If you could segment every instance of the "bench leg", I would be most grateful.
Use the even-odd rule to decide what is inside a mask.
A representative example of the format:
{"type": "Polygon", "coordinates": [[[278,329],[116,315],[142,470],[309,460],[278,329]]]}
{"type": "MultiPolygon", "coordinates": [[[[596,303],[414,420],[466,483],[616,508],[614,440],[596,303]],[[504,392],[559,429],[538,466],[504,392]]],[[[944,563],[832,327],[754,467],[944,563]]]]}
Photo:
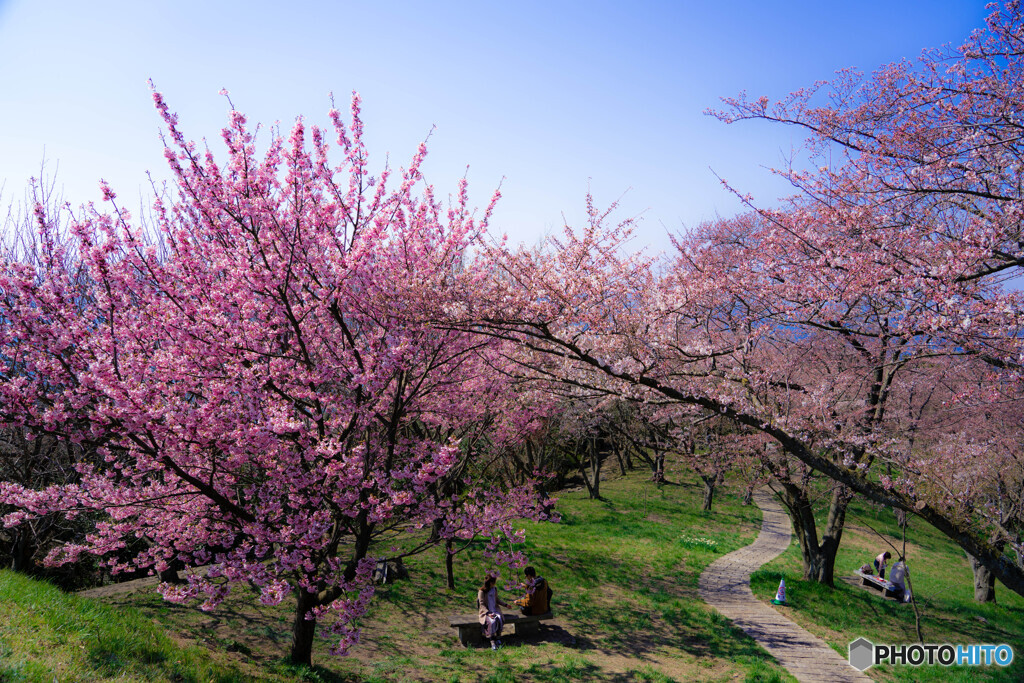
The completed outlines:
{"type": "Polygon", "coordinates": [[[477,623],[469,626],[459,626],[459,637],[461,644],[467,647],[478,645],[482,639],[481,628],[477,623]]]}

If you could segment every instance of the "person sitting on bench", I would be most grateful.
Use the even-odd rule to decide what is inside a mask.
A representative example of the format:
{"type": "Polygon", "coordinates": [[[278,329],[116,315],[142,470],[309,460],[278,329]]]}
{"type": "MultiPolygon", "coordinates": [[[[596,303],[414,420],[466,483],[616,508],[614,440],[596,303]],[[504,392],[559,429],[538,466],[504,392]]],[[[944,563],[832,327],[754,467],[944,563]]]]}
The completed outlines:
{"type": "Polygon", "coordinates": [[[526,595],[514,601],[516,605],[520,606],[522,615],[541,615],[549,612],[550,608],[549,602],[551,591],[546,580],[542,577],[538,576],[534,567],[529,566],[524,569],[527,580],[525,585],[526,595]]]}
{"type": "Polygon", "coordinates": [[[502,645],[500,638],[502,632],[504,621],[500,606],[511,607],[497,596],[496,587],[496,575],[487,574],[484,582],[477,593],[478,620],[481,626],[482,634],[489,641],[493,650],[499,649],[502,645]]]}

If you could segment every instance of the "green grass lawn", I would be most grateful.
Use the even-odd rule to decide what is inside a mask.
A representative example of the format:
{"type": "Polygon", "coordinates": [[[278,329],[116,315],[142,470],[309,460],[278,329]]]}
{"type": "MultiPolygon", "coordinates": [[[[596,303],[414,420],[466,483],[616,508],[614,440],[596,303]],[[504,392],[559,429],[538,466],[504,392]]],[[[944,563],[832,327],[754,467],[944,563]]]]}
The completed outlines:
{"type": "Polygon", "coordinates": [[[238,682],[249,680],[234,665],[218,662],[211,652],[199,647],[179,645],[166,635],[163,628],[154,624],[135,611],[115,609],[94,601],[66,594],[44,582],[35,581],[6,570],[0,570],[0,680],[5,682],[140,681],[238,682]]]}
{"type": "MultiPolygon", "coordinates": [[[[745,681],[749,683],[794,680],[754,643],[699,600],[696,583],[702,570],[715,559],[754,540],[762,517],[756,506],[744,506],[728,487],[717,496],[713,513],[700,512],[701,489],[694,480],[658,487],[638,473],[602,483],[603,500],[589,501],[584,490],[559,493],[560,524],[527,524],[527,550],[532,562],[553,586],[556,621],[534,639],[507,636],[502,650],[462,648],[447,621],[449,615],[474,611],[475,589],[489,565],[480,547],[456,556],[456,591],[445,589],[441,549],[406,560],[412,578],[380,588],[373,607],[363,622],[363,641],[347,659],[329,657],[326,642],[315,649],[313,670],[291,668],[282,664],[290,643],[291,605],[262,607],[243,589],[211,613],[163,602],[153,591],[103,598],[103,604],[61,594],[50,587],[8,573],[0,574],[4,623],[0,634],[0,680],[52,681],[208,681],[253,680],[381,683],[395,681],[489,682],[650,681],[745,681]]],[[[1009,642],[1019,651],[1024,638],[1024,600],[1000,589],[998,606],[975,605],[966,559],[944,538],[912,522],[908,554],[928,642],[1009,642]]],[[[754,577],[754,592],[765,600],[772,598],[780,576],[786,577],[791,605],[779,609],[824,638],[845,656],[847,643],[862,635],[877,643],[914,641],[911,609],[839,582],[835,591],[800,582],[799,552],[795,545],[754,577]]],[[[865,521],[891,535],[896,528],[887,515],[857,502],[852,506],[837,575],[848,574],[876,553],[877,543],[862,529],[865,521]]],[[[870,668],[868,674],[886,680],[918,680],[921,675],[952,680],[1022,680],[1017,662],[1010,670],[919,670],[908,667],[870,668]]],[[[521,579],[514,571],[498,582],[521,579]]]]}
{"type": "MultiPolygon", "coordinates": [[[[654,681],[789,681],[793,680],[750,640],[698,600],[696,587],[699,574],[713,559],[753,541],[760,525],[760,511],[754,506],[742,506],[737,497],[724,491],[711,514],[700,512],[700,490],[693,481],[657,487],[640,472],[601,485],[605,500],[590,501],[584,491],[559,493],[560,524],[527,524],[527,548],[531,561],[553,586],[556,621],[535,638],[521,639],[509,634],[501,651],[462,648],[447,621],[449,615],[475,611],[475,590],[489,564],[481,546],[456,556],[456,591],[445,589],[441,548],[405,561],[412,578],[380,588],[372,610],[363,623],[363,641],[347,659],[329,657],[326,642],[314,651],[314,670],[293,670],[281,664],[290,642],[291,603],[274,608],[259,605],[243,590],[212,613],[166,603],[152,592],[104,598],[105,605],[149,625],[155,623],[239,672],[240,680],[399,681],[654,681]]],[[[0,652],[1,667],[45,666],[22,647],[18,653],[0,652]]],[[[137,669],[126,669],[118,680],[166,680],[137,669]]],[[[109,680],[110,667],[87,674],[81,667],[73,680],[109,680]]],[[[51,657],[73,659],[75,644],[52,648],[51,657]]],[[[107,612],[110,627],[116,629],[120,620],[107,612]]],[[[53,662],[44,665],[51,671],[61,670],[53,662]]]]}
{"type": "MultiPolygon", "coordinates": [[[[788,681],[793,680],[747,637],[730,625],[697,598],[697,580],[702,570],[716,558],[755,539],[761,516],[757,507],[741,505],[737,497],[724,492],[712,513],[700,512],[700,489],[692,482],[658,487],[638,473],[602,484],[604,500],[591,501],[584,491],[561,492],[558,505],[563,521],[558,524],[527,524],[527,550],[532,563],[553,585],[556,622],[544,628],[539,638],[506,637],[503,650],[463,649],[447,622],[449,615],[474,612],[476,588],[489,567],[481,546],[459,554],[455,561],[456,591],[445,589],[441,548],[405,561],[412,578],[380,588],[372,610],[363,623],[363,641],[346,660],[327,656],[325,644],[314,651],[314,670],[298,673],[309,680],[377,682],[390,681],[654,681],[788,681]]],[[[113,604],[127,605],[219,651],[232,647],[235,658],[285,676],[279,663],[288,650],[291,608],[253,606],[251,596],[232,597],[218,613],[208,614],[161,602],[154,594],[112,599],[113,604]]],[[[498,585],[523,578],[505,573],[498,585]]],[[[503,597],[510,601],[516,594],[507,591],[503,597]]]]}
{"type": "MultiPolygon", "coordinates": [[[[921,618],[922,633],[925,643],[970,643],[1011,644],[1016,660],[1008,667],[940,667],[884,666],[867,670],[875,678],[888,681],[941,681],[948,683],[983,681],[1024,681],[1024,598],[996,584],[997,604],[980,604],[973,601],[973,576],[963,552],[935,529],[910,516],[907,532],[907,562],[921,618]]],[[[859,498],[851,504],[836,566],[836,589],[801,581],[800,549],[795,543],[782,555],[752,576],[752,591],[765,601],[773,598],[781,577],[785,576],[789,606],[778,609],[825,640],[845,657],[850,642],[861,636],[877,644],[906,644],[918,642],[912,605],[882,599],[879,595],[843,581],[842,577],[852,577],[855,571],[888,546],[871,530],[879,532],[898,548],[902,547],[901,532],[891,512],[859,498]]],[[[824,521],[824,507],[818,521],[824,521]]]]}

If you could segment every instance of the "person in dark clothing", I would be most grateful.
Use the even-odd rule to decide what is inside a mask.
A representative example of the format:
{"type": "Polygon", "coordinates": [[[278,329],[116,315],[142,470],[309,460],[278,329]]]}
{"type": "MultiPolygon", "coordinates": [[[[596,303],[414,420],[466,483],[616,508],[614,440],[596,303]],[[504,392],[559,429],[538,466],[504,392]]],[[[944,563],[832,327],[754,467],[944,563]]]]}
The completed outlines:
{"type": "Polygon", "coordinates": [[[525,568],[524,573],[528,579],[525,584],[526,594],[514,602],[521,607],[522,615],[540,615],[551,611],[549,602],[550,590],[546,579],[537,575],[535,568],[531,566],[525,568]]]}

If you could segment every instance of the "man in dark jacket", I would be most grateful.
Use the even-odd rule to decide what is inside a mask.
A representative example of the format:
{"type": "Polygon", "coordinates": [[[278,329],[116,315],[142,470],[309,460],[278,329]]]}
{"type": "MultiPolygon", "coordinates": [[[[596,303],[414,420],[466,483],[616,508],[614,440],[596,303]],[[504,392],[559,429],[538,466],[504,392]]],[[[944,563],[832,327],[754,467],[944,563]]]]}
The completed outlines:
{"type": "Polygon", "coordinates": [[[520,605],[522,614],[527,615],[541,615],[550,611],[550,597],[551,591],[546,580],[542,577],[537,575],[536,570],[531,566],[527,566],[524,571],[527,578],[526,585],[526,595],[522,598],[516,600],[516,604],[520,605]]]}

